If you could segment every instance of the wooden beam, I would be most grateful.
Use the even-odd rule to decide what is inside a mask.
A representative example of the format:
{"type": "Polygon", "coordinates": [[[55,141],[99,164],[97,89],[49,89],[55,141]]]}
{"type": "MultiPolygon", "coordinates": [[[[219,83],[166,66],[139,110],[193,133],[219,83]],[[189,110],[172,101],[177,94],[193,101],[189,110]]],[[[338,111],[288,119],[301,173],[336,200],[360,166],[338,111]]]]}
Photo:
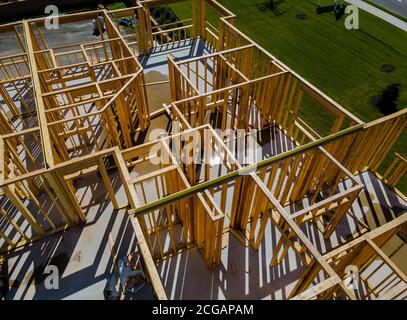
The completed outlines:
{"type": "Polygon", "coordinates": [[[27,42],[27,51],[28,57],[30,64],[31,69],[31,73],[33,84],[32,84],[37,108],[37,112],[39,120],[40,131],[42,144],[44,151],[44,156],[46,164],[51,167],[54,165],[53,155],[52,151],[51,142],[51,138],[47,126],[47,122],[45,112],[45,108],[44,103],[41,96],[41,89],[40,80],[38,74],[38,69],[36,64],[36,60],[34,55],[31,30],[29,23],[27,20],[23,21],[23,26],[25,34],[25,38],[27,42]]]}
{"type": "Polygon", "coordinates": [[[310,300],[314,298],[317,298],[317,296],[334,287],[338,285],[338,283],[342,281],[338,275],[335,275],[331,277],[312,287],[292,298],[290,299],[293,300],[310,300]]]}

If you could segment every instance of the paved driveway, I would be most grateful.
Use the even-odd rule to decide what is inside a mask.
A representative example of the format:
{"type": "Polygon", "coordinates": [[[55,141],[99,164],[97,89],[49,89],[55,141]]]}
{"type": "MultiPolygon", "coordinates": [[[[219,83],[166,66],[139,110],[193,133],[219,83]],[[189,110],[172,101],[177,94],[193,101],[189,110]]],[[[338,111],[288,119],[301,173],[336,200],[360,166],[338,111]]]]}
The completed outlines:
{"type": "Polygon", "coordinates": [[[407,18],[407,0],[372,0],[372,2],[374,2],[392,11],[393,12],[398,14],[406,18],[407,18]]]}

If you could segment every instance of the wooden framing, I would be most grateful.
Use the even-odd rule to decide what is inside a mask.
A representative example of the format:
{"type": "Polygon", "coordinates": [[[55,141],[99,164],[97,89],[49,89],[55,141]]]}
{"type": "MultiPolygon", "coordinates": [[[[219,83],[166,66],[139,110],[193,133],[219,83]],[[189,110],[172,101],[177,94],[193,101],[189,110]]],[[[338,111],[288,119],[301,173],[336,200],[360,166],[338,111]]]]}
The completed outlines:
{"type": "Polygon", "coordinates": [[[222,131],[228,128],[256,128],[260,130],[271,125],[277,126],[281,129],[295,142],[301,145],[327,134],[337,132],[344,127],[345,123],[349,126],[362,123],[359,119],[350,114],[301,78],[282,67],[274,60],[253,44],[226,50],[201,57],[184,60],[176,63],[169,57],[169,63],[172,99],[177,102],[177,107],[193,126],[209,123],[214,127],[221,126],[222,131]],[[305,96],[314,101],[321,110],[331,117],[332,127],[326,134],[316,132],[303,120],[299,117],[305,96]],[[191,109],[191,105],[198,106],[204,102],[203,111],[191,109]],[[204,113],[202,122],[194,118],[201,113],[204,113]],[[243,104],[249,104],[243,108],[237,108],[243,104]]]}
{"type": "MultiPolygon", "coordinates": [[[[196,245],[201,252],[208,266],[219,263],[224,219],[225,215],[214,199],[212,190],[208,190],[203,193],[198,193],[197,196],[180,200],[165,206],[159,207],[138,218],[151,252],[154,252],[153,257],[157,261],[171,256],[196,245]],[[170,245],[168,249],[164,248],[165,236],[168,236],[170,245]]],[[[140,195],[136,200],[137,205],[134,209],[143,205],[147,205],[173,193],[190,188],[195,181],[193,163],[185,167],[177,158],[177,154],[170,151],[169,142],[174,144],[177,139],[179,144],[204,128],[197,128],[181,134],[174,135],[161,140],[123,151],[123,158],[131,172],[151,160],[151,156],[167,160],[150,169],[152,171],[128,180],[128,184],[140,195]],[[150,183],[154,185],[148,196],[145,191],[145,186],[150,183]]],[[[134,211],[128,211],[132,215],[134,211]]],[[[202,173],[206,175],[210,173],[202,173]]]]}
{"type": "Polygon", "coordinates": [[[108,151],[118,147],[125,148],[132,146],[135,140],[134,135],[147,129],[149,121],[148,106],[143,85],[144,77],[141,67],[110,21],[105,11],[62,17],[63,23],[85,20],[103,15],[109,39],[104,39],[102,34],[101,41],[50,47],[46,42],[48,38],[42,32],[43,25],[40,18],[18,24],[14,28],[23,52],[13,56],[0,57],[1,82],[0,93],[5,104],[1,104],[1,135],[0,140],[2,217],[14,228],[6,234],[2,231],[8,246],[2,247],[2,251],[17,247],[81,222],[86,222],[86,217],[76,196],[75,180],[81,175],[99,171],[104,185],[115,210],[128,204],[119,204],[114,194],[106,167],[108,151]],[[22,230],[24,220],[28,222],[30,229],[22,230]]]}
{"type": "Polygon", "coordinates": [[[296,296],[292,299],[329,299],[338,294],[337,287],[340,281],[337,279],[345,279],[347,272],[346,267],[351,265],[358,270],[358,275],[359,298],[364,299],[371,298],[385,300],[399,299],[407,290],[407,277],[391,259],[406,246],[405,242],[400,238],[398,234],[406,225],[406,215],[403,215],[390,222],[374,230],[364,234],[360,237],[325,254],[323,257],[328,263],[335,266],[336,271],[340,277],[335,277],[328,279],[320,284],[296,296]],[[373,279],[378,273],[384,273],[377,279],[373,279]]]}
{"type": "Polygon", "coordinates": [[[18,53],[0,57],[0,219],[1,252],[11,250],[79,223],[86,223],[86,214],[77,198],[76,179],[85,175],[99,173],[99,180],[106,190],[106,201],[111,202],[114,209],[127,208],[148,277],[159,300],[167,298],[155,264],[192,248],[197,248],[209,269],[220,263],[223,236],[229,232],[250,243],[252,249],[258,249],[264,237],[267,224],[272,223],[280,235],[269,264],[273,267],[285,260],[290,249],[294,251],[306,269],[288,296],[295,299],[361,299],[373,296],[382,299],[402,298],[406,290],[406,277],[391,259],[395,252],[384,252],[384,245],[395,238],[407,219],[405,214],[374,230],[352,216],[362,230],[356,238],[327,253],[320,252],[300,228],[305,224],[314,224],[326,239],[330,238],[363,188],[356,175],[369,170],[393,190],[407,169],[405,155],[396,154],[394,161],[383,175],[376,172],[407,125],[407,109],[369,123],[363,122],[258,45],[236,28],[234,14],[214,0],[193,0],[193,17],[180,22],[161,25],[150,16],[150,8],[184,0],[145,0],[133,7],[112,11],[101,10],[62,16],[61,24],[95,20],[100,32],[98,41],[52,46],[47,41],[43,17],[0,27],[0,32],[14,32],[18,53]],[[137,57],[157,49],[184,43],[192,39],[203,41],[215,52],[196,58],[177,60],[168,55],[169,81],[172,103],[150,114],[144,79],[144,70],[137,57]],[[279,130],[293,143],[291,149],[250,164],[243,163],[231,145],[252,138],[253,128],[259,131],[254,140],[263,144],[262,131],[279,130]],[[371,284],[372,275],[361,275],[367,294],[360,296],[345,286],[346,266],[352,264],[364,272],[376,258],[392,270],[381,283],[371,284]],[[179,124],[179,131],[141,145],[137,139],[147,131],[152,119],[164,114],[179,124]],[[323,112],[330,125],[328,132],[318,132],[300,116],[306,103],[312,103],[316,110],[323,112]],[[133,16],[138,22],[134,34],[123,36],[120,31],[118,18],[133,16]],[[126,203],[119,203],[111,175],[116,174],[126,193],[126,203]],[[219,22],[214,26],[206,17],[208,10],[217,10],[219,22]],[[218,129],[234,133],[227,138],[218,129]],[[285,208],[296,205],[296,209],[289,212],[285,208]],[[188,155],[194,162],[184,162],[188,155]],[[167,161],[153,163],[154,158],[167,161]],[[243,128],[243,136],[236,132],[243,128]]]}

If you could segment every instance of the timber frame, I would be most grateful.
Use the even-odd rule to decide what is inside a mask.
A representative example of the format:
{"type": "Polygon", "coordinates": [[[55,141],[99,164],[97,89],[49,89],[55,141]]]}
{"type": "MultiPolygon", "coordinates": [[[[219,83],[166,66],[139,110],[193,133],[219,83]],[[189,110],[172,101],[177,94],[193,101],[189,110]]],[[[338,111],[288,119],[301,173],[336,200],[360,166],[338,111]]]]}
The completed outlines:
{"type": "Polygon", "coordinates": [[[406,213],[374,230],[353,216],[362,231],[347,243],[327,253],[320,253],[300,227],[307,223],[315,224],[326,239],[330,237],[364,187],[355,176],[369,170],[402,197],[407,198],[395,187],[407,169],[407,160],[397,153],[394,161],[382,176],[377,171],[407,125],[407,109],[368,123],[364,123],[246,36],[235,26],[236,16],[214,0],[191,0],[194,15],[188,20],[162,26],[150,16],[150,8],[187,0],[147,0],[138,2],[134,7],[112,11],[101,10],[60,16],[60,24],[94,20],[100,32],[99,40],[53,46],[48,44],[44,17],[0,26],[0,32],[14,33],[20,50],[16,54],[0,57],[0,216],[3,222],[0,233],[4,243],[0,252],[14,249],[86,221],[86,215],[76,194],[75,180],[81,176],[98,172],[114,209],[126,209],[133,226],[142,258],[157,298],[166,299],[166,294],[155,264],[196,246],[209,269],[220,263],[223,237],[229,231],[258,250],[269,220],[279,230],[280,238],[269,263],[271,267],[283,261],[289,249],[293,249],[305,267],[305,271],[288,297],[296,299],[363,299],[372,294],[379,299],[395,299],[407,291],[407,277],[381,249],[406,226],[406,213]],[[204,41],[213,53],[184,60],[168,56],[169,82],[172,102],[150,113],[143,68],[137,57],[149,54],[153,49],[189,40],[204,41]],[[264,144],[264,133],[279,129],[290,141],[292,146],[279,154],[248,164],[240,160],[233,147],[240,139],[249,140],[253,129],[259,130],[255,140],[264,144]],[[345,285],[346,266],[352,264],[365,271],[376,257],[392,270],[385,279],[386,289],[368,286],[368,275],[361,278],[369,290],[369,295],[359,296],[345,285]],[[143,144],[138,143],[138,137],[147,131],[152,120],[163,114],[180,124],[178,132],[143,144]],[[205,136],[207,145],[197,144],[199,154],[204,158],[203,164],[183,164],[181,147],[196,134],[205,136]],[[331,123],[328,131],[320,133],[300,117],[306,103],[311,103],[331,123]],[[132,169],[151,161],[151,149],[170,160],[165,165],[158,164],[140,176],[132,176],[132,169]],[[138,21],[133,34],[123,36],[118,22],[120,18],[130,16],[138,21]],[[112,172],[117,175],[126,192],[126,201],[120,204],[112,184],[112,172]],[[207,19],[206,12],[210,8],[220,15],[216,26],[207,19]],[[217,130],[244,131],[243,136],[222,137],[217,130]],[[146,195],[146,185],[153,186],[154,199],[146,195]],[[171,239],[167,249],[161,241],[163,233],[171,239]],[[221,161],[213,166],[209,160],[214,154],[221,161]],[[245,194],[251,194],[254,201],[246,201],[245,194]],[[315,279],[322,274],[324,280],[318,283],[315,279]],[[296,205],[289,214],[285,208],[296,205]],[[30,226],[24,230],[21,220],[30,226]],[[8,236],[10,228],[16,234],[8,236]],[[346,182],[346,188],[338,187],[346,182]]]}

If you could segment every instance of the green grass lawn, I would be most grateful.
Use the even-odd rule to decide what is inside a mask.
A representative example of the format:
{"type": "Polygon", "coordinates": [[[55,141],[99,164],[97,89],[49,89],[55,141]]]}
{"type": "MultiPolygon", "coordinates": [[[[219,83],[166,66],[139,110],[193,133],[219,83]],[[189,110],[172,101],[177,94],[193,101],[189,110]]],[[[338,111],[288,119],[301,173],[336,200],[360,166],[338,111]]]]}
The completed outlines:
{"type": "Polygon", "coordinates": [[[122,9],[128,7],[124,4],[126,3],[120,2],[114,2],[116,3],[109,4],[107,5],[107,9],[110,10],[115,10],[122,9]]]}
{"type": "MultiPolygon", "coordinates": [[[[401,83],[401,93],[399,101],[399,110],[407,106],[407,33],[367,13],[360,11],[360,30],[347,30],[344,26],[344,18],[337,22],[332,13],[316,15],[316,2],[312,0],[283,0],[274,11],[264,8],[265,0],[217,0],[237,15],[237,24],[239,29],[303,77],[312,83],[362,120],[368,122],[383,116],[377,108],[369,104],[369,98],[379,94],[388,84],[401,83]],[[391,64],[397,68],[393,73],[382,73],[379,67],[384,64],[391,64]],[[307,14],[308,20],[298,20],[296,14],[307,14]]],[[[391,162],[395,151],[407,157],[407,132],[405,131],[383,165],[384,169],[391,162]]],[[[172,5],[173,9],[180,18],[188,18],[192,16],[192,9],[189,2],[172,5]]],[[[407,175],[399,183],[398,187],[407,194],[407,175]]],[[[304,120],[312,120],[313,116],[311,108],[310,113],[304,116],[304,120]]]]}

